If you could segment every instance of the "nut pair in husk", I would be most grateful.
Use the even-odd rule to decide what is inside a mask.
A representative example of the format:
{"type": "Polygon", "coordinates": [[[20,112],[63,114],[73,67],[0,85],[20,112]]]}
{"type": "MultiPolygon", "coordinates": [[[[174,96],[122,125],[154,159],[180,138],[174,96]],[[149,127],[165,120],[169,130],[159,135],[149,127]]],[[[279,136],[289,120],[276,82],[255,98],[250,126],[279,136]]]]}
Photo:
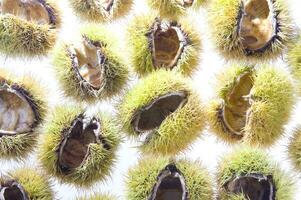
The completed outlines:
{"type": "Polygon", "coordinates": [[[131,90],[126,94],[119,108],[120,119],[128,136],[133,138],[140,143],[139,148],[146,153],[150,153],[168,155],[173,155],[187,149],[192,142],[198,138],[204,126],[205,113],[199,97],[191,88],[188,80],[182,77],[179,73],[172,71],[167,71],[162,69],[148,75],[144,78],[131,90]]]}
{"type": "Polygon", "coordinates": [[[212,35],[214,41],[219,51],[228,59],[234,59],[260,61],[268,59],[272,59],[281,55],[284,49],[291,41],[294,36],[293,24],[289,14],[287,3],[285,0],[213,0],[209,10],[209,23],[211,27],[212,35]]]}
{"type": "Polygon", "coordinates": [[[14,158],[21,159],[28,155],[33,150],[36,145],[40,130],[39,127],[45,117],[47,104],[45,98],[43,88],[31,76],[15,77],[3,69],[0,69],[0,153],[1,151],[0,158],[7,158],[5,159],[14,158]]]}
{"type": "Polygon", "coordinates": [[[37,56],[46,55],[55,44],[57,36],[57,29],[59,28],[61,21],[60,16],[60,12],[55,2],[48,0],[0,0],[0,52],[13,57],[18,56],[32,57],[37,56]]]}
{"type": "Polygon", "coordinates": [[[119,18],[123,17],[129,13],[132,8],[133,4],[133,0],[69,0],[72,7],[75,13],[76,14],[83,19],[90,21],[101,22],[111,21],[119,18]]]}
{"type": "Polygon", "coordinates": [[[291,136],[291,140],[288,146],[288,149],[289,155],[294,167],[297,171],[301,171],[301,128],[299,125],[299,127],[295,129],[292,138],[291,136]]]}
{"type": "Polygon", "coordinates": [[[172,18],[176,18],[179,16],[187,14],[187,13],[192,10],[189,8],[199,8],[202,4],[206,2],[208,0],[147,0],[148,5],[153,9],[158,10],[161,17],[172,18]]]}
{"type": "Polygon", "coordinates": [[[198,162],[194,162],[182,159],[172,161],[165,157],[159,157],[151,157],[141,160],[137,166],[130,170],[127,176],[127,199],[132,200],[139,200],[143,199],[154,200],[164,199],[191,200],[197,200],[201,199],[208,200],[213,200],[213,185],[208,171],[198,162]]]}
{"type": "Polygon", "coordinates": [[[48,177],[37,172],[37,170],[29,168],[24,168],[13,171],[7,175],[0,175],[0,199],[3,200],[42,200],[40,199],[47,200],[53,200],[54,198],[53,191],[52,191],[50,182],[48,181],[48,177]]]}
{"type": "Polygon", "coordinates": [[[291,70],[291,72],[294,78],[296,79],[298,95],[300,96],[301,94],[301,34],[300,36],[296,38],[294,44],[290,45],[290,48],[288,49],[287,58],[286,58],[291,70]]]}
{"type": "Polygon", "coordinates": [[[44,137],[39,150],[39,157],[42,166],[48,174],[59,178],[62,182],[75,184],[82,186],[89,186],[97,181],[105,180],[107,176],[111,174],[111,169],[116,159],[116,152],[120,142],[119,129],[114,120],[109,116],[105,114],[88,115],[86,111],[77,106],[57,106],[54,110],[49,120],[45,125],[44,130],[44,137]]]}
{"type": "Polygon", "coordinates": [[[283,135],[284,126],[288,121],[291,112],[293,108],[294,101],[293,84],[288,73],[281,69],[266,65],[261,65],[254,68],[244,65],[233,65],[220,75],[216,86],[217,92],[217,97],[210,102],[207,111],[207,115],[210,125],[211,130],[219,137],[228,143],[245,142],[254,145],[268,146],[272,144],[283,135]]]}
{"type": "Polygon", "coordinates": [[[233,153],[224,157],[220,162],[217,175],[218,193],[218,199],[225,200],[290,200],[294,199],[295,184],[291,175],[281,170],[274,162],[270,160],[266,152],[256,149],[248,147],[236,148],[233,153]]]}
{"type": "Polygon", "coordinates": [[[63,42],[55,49],[53,61],[56,73],[63,90],[66,95],[74,98],[80,101],[85,101],[92,102],[97,100],[100,98],[109,98],[115,95],[122,90],[125,85],[128,78],[128,70],[120,54],[121,50],[117,45],[114,37],[105,26],[98,26],[90,24],[91,25],[84,26],[81,30],[81,40],[73,44],[68,44],[63,42]]]}
{"type": "Polygon", "coordinates": [[[135,72],[141,76],[161,68],[178,71],[186,75],[191,75],[197,68],[199,61],[199,57],[201,49],[201,43],[199,34],[194,30],[191,22],[184,18],[179,19],[176,21],[161,19],[157,17],[156,13],[152,12],[146,15],[136,16],[128,27],[128,43],[130,50],[130,59],[135,72]]]}

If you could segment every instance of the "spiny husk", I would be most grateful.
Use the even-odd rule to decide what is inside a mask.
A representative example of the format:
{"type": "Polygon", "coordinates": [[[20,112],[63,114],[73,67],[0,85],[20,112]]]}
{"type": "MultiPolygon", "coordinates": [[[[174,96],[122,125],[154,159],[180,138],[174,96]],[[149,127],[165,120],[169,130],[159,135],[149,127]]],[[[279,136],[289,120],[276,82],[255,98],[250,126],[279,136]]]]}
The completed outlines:
{"type": "Polygon", "coordinates": [[[53,9],[53,15],[56,20],[56,24],[39,25],[32,22],[27,21],[16,16],[9,14],[0,14],[0,53],[8,56],[15,57],[31,57],[44,56],[50,52],[56,42],[58,29],[61,25],[61,12],[56,3],[51,0],[48,0],[44,3],[53,9]]]}
{"type": "MultiPolygon", "coordinates": [[[[153,63],[152,54],[152,48],[148,36],[152,30],[153,25],[157,18],[160,20],[156,12],[151,12],[144,15],[136,16],[132,21],[129,26],[127,30],[128,39],[128,43],[130,51],[130,60],[134,70],[138,75],[143,76],[148,74],[151,72],[157,70],[153,63]]],[[[183,74],[188,76],[193,74],[196,70],[200,61],[200,54],[202,47],[200,36],[194,28],[192,22],[183,17],[175,21],[180,28],[185,34],[189,42],[189,43],[184,49],[177,63],[177,65],[173,67],[172,71],[177,71],[183,74]]]]}
{"type": "Polygon", "coordinates": [[[212,0],[208,13],[211,30],[212,39],[220,53],[227,59],[241,60],[250,62],[254,63],[273,59],[280,56],[287,45],[289,45],[295,36],[294,26],[291,18],[289,12],[288,6],[286,0],[273,0],[272,3],[273,8],[277,22],[277,34],[273,38],[271,43],[261,51],[250,52],[246,52],[243,46],[238,33],[238,27],[239,23],[238,20],[241,16],[241,11],[240,11],[242,4],[242,0],[212,0]]]}
{"type": "Polygon", "coordinates": [[[129,136],[138,140],[139,136],[135,131],[131,123],[135,112],[150,103],[157,98],[170,92],[185,91],[188,95],[187,103],[183,107],[178,109],[170,115],[161,123],[160,127],[153,131],[154,133],[152,138],[148,142],[141,145],[140,148],[142,152],[149,153],[171,155],[178,153],[188,148],[191,143],[199,137],[201,133],[200,131],[204,128],[205,122],[204,108],[197,94],[192,90],[187,82],[187,79],[183,78],[179,73],[172,71],[167,71],[162,69],[152,73],[143,79],[131,90],[126,94],[119,106],[119,114],[122,125],[129,136]]]}
{"type": "Polygon", "coordinates": [[[209,121],[211,130],[214,133],[224,141],[228,143],[244,142],[252,145],[267,146],[274,144],[276,140],[282,136],[284,131],[284,126],[288,121],[295,101],[293,84],[288,73],[281,69],[266,65],[264,66],[258,66],[258,68],[254,69],[246,65],[233,65],[218,77],[218,82],[216,85],[217,97],[210,102],[207,108],[207,117],[209,121]],[[219,111],[222,109],[224,101],[231,91],[238,77],[245,72],[252,72],[253,87],[250,92],[252,103],[249,109],[248,119],[244,128],[242,137],[236,137],[225,128],[219,116],[219,111]]]}
{"type": "Polygon", "coordinates": [[[103,45],[102,50],[106,57],[106,62],[104,66],[105,69],[104,74],[106,82],[104,87],[98,90],[89,88],[84,81],[79,80],[78,75],[73,68],[73,61],[69,49],[72,44],[68,44],[63,42],[54,50],[53,63],[59,80],[62,88],[66,96],[72,97],[80,102],[84,100],[90,103],[92,103],[100,99],[105,99],[110,98],[118,94],[125,86],[128,79],[128,75],[129,71],[127,67],[122,58],[121,52],[119,47],[116,43],[116,38],[112,36],[112,34],[106,27],[89,24],[91,25],[84,26],[81,30],[81,35],[84,36],[93,41],[98,41],[103,45]]]}
{"type": "MultiPolygon", "coordinates": [[[[25,167],[27,168],[18,169],[9,173],[9,178],[13,179],[19,183],[24,189],[30,200],[50,200],[54,199],[54,193],[51,187],[53,187],[52,186],[47,175],[43,174],[36,169],[25,167]]],[[[5,181],[4,177],[0,177],[0,184],[5,181]]]]}
{"type": "Polygon", "coordinates": [[[217,175],[218,191],[218,195],[221,200],[246,200],[248,199],[241,194],[230,194],[225,191],[223,185],[232,178],[237,175],[237,176],[249,174],[254,173],[259,173],[266,176],[271,175],[273,176],[273,183],[276,190],[275,200],[287,200],[294,199],[295,187],[295,182],[291,175],[285,172],[278,167],[269,157],[266,152],[261,150],[246,146],[235,148],[232,153],[224,157],[220,162],[218,169],[217,175]]]}
{"type": "MultiPolygon", "coordinates": [[[[153,188],[157,181],[157,178],[162,170],[169,164],[171,164],[170,160],[167,157],[149,157],[140,161],[138,165],[133,168],[129,170],[126,183],[127,187],[127,199],[131,200],[135,200],[148,199],[150,196],[153,188]]],[[[182,174],[184,176],[186,187],[188,191],[188,195],[190,200],[198,200],[200,199],[209,200],[213,199],[213,184],[210,176],[208,171],[197,161],[193,162],[187,160],[181,159],[172,162],[182,174]]]]}
{"type": "Polygon", "coordinates": [[[22,134],[18,134],[13,136],[6,136],[0,137],[0,144],[1,158],[10,159],[12,158],[17,159],[22,159],[29,155],[28,154],[32,152],[36,146],[40,132],[41,132],[40,127],[44,120],[48,109],[46,108],[48,107],[45,95],[45,90],[35,78],[31,76],[15,77],[9,72],[3,69],[0,69],[0,86],[5,84],[16,87],[21,88],[28,93],[28,96],[31,100],[34,105],[32,105],[37,113],[38,117],[33,128],[31,132],[26,133],[22,134]]]}
{"type": "Polygon", "coordinates": [[[121,140],[119,134],[119,129],[114,120],[106,114],[99,114],[95,117],[99,119],[101,124],[101,131],[102,135],[110,146],[110,150],[105,149],[102,144],[94,143],[89,145],[89,155],[82,164],[70,173],[66,175],[60,171],[57,164],[58,162],[58,155],[57,150],[62,140],[63,135],[63,131],[69,129],[74,119],[76,119],[79,115],[85,113],[79,106],[75,107],[67,106],[57,106],[53,112],[49,120],[45,125],[44,130],[45,131],[43,139],[39,149],[39,159],[42,166],[48,174],[52,175],[58,178],[61,182],[74,184],[80,186],[87,187],[98,181],[103,181],[109,176],[116,159],[116,152],[121,140]]]}

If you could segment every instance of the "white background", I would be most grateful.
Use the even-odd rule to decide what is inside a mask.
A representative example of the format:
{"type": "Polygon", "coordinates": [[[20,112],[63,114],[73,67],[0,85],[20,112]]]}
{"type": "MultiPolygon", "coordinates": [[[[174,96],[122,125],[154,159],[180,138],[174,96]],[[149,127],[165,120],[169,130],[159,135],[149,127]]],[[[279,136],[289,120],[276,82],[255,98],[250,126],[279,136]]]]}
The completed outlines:
{"type": "MultiPolygon", "coordinates": [[[[73,186],[61,184],[53,178],[54,191],[56,195],[56,199],[73,199],[80,195],[101,191],[113,193],[122,199],[125,199],[125,186],[124,182],[128,169],[136,165],[140,156],[134,147],[134,143],[127,141],[121,146],[118,152],[119,159],[115,166],[112,177],[108,179],[105,183],[98,183],[94,186],[88,189],[81,189],[73,186]]],[[[196,26],[202,37],[203,44],[202,61],[200,64],[198,72],[193,76],[194,85],[197,90],[205,101],[209,101],[214,93],[213,88],[215,74],[225,67],[225,62],[214,49],[212,44],[209,39],[205,8],[195,13],[191,13],[194,19],[196,26]]],[[[69,101],[62,99],[58,84],[52,69],[50,58],[41,58],[37,60],[23,60],[8,58],[4,56],[0,56],[0,67],[4,67],[20,75],[29,73],[40,79],[42,83],[47,91],[49,103],[51,107],[57,104],[69,101]]],[[[217,138],[205,130],[201,138],[194,143],[189,150],[178,156],[183,157],[187,157],[193,160],[199,159],[210,171],[213,177],[219,158],[223,155],[230,151],[232,147],[227,146],[217,140],[217,138]]],[[[295,200],[301,199],[301,178],[291,169],[291,165],[286,153],[286,146],[290,135],[293,128],[301,122],[300,114],[301,110],[301,104],[299,103],[295,106],[295,110],[289,123],[286,127],[286,135],[275,145],[266,151],[271,157],[278,162],[283,169],[295,174],[295,177],[298,182],[295,200]]],[[[61,39],[70,40],[79,35],[77,30],[83,22],[74,16],[68,4],[67,0],[58,1],[63,11],[63,27],[60,34],[61,39]]],[[[125,41],[124,36],[124,31],[127,24],[135,14],[146,13],[148,9],[143,0],[135,0],[135,5],[131,14],[125,19],[115,22],[111,27],[119,36],[121,41],[125,41]]],[[[0,161],[0,170],[4,173],[14,168],[25,166],[37,166],[37,161],[34,154],[23,163],[19,163],[14,161],[0,161]]],[[[297,0],[288,0],[292,16],[300,29],[301,24],[301,2],[297,0]]],[[[97,105],[101,110],[113,113],[115,112],[113,105],[116,101],[104,102],[97,105]]],[[[286,67],[281,58],[273,65],[286,67]]]]}

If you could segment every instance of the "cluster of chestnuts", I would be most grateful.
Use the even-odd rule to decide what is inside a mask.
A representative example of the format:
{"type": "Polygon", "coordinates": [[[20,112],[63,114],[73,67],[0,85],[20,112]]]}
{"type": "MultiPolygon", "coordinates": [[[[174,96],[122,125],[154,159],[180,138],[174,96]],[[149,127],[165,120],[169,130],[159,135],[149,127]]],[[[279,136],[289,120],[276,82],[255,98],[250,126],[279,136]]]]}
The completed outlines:
{"type": "MultiPolygon", "coordinates": [[[[88,187],[109,177],[116,161],[118,148],[125,139],[133,139],[142,156],[137,166],[129,170],[127,175],[125,196],[131,200],[294,200],[295,180],[267,156],[264,149],[276,143],[284,134],[284,128],[292,113],[297,96],[301,95],[301,39],[295,24],[291,18],[286,0],[145,0],[151,10],[147,13],[135,16],[127,26],[128,60],[123,57],[120,45],[114,38],[114,34],[103,24],[124,17],[130,13],[134,4],[134,0],[68,0],[75,14],[81,19],[90,23],[81,27],[80,40],[71,42],[59,41],[58,35],[63,22],[62,12],[55,0],[0,0],[0,53],[8,57],[29,58],[51,56],[55,73],[65,97],[74,100],[77,104],[48,106],[47,92],[33,76],[16,76],[10,71],[0,68],[0,159],[25,160],[30,153],[37,152],[39,166],[14,170],[0,176],[0,200],[56,200],[49,178],[55,178],[61,182],[79,187],[88,187]],[[206,104],[193,87],[190,78],[199,67],[202,48],[201,36],[187,17],[188,12],[198,12],[200,6],[207,10],[211,38],[219,53],[231,64],[218,74],[215,87],[216,95],[206,104]],[[231,153],[220,160],[216,175],[213,179],[200,162],[179,158],[179,154],[187,149],[207,129],[227,145],[238,144],[231,153]],[[104,100],[110,100],[118,95],[120,100],[116,107],[117,115],[100,112],[88,112],[86,108],[104,100]],[[285,57],[291,72],[265,62],[285,57]],[[132,72],[139,77],[138,83],[131,87],[127,86],[132,72]]],[[[296,171],[301,171],[301,128],[296,128],[287,150],[296,171]]],[[[114,200],[119,198],[106,193],[84,196],[77,199],[104,200],[114,200]]]]}

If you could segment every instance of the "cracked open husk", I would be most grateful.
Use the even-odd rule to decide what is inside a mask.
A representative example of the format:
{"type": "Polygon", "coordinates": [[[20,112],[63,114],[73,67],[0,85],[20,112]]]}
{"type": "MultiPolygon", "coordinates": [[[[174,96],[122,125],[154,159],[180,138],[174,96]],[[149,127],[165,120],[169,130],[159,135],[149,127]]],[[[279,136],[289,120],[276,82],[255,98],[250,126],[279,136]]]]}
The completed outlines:
{"type": "Polygon", "coordinates": [[[149,200],[160,199],[165,199],[198,200],[200,199],[209,200],[213,199],[213,183],[208,171],[197,161],[193,162],[182,159],[172,161],[168,158],[158,156],[160,157],[150,157],[142,159],[137,166],[129,170],[126,181],[127,189],[127,199],[132,200],[151,199],[149,200]]]}
{"type": "Polygon", "coordinates": [[[243,147],[239,146],[233,150],[233,152],[220,160],[217,176],[218,192],[218,198],[222,200],[289,200],[294,199],[295,187],[295,182],[291,174],[285,172],[279,168],[277,164],[273,162],[263,150],[255,149],[247,146],[243,147]]]}
{"type": "Polygon", "coordinates": [[[55,70],[62,88],[66,96],[72,97],[78,101],[86,101],[90,103],[102,99],[110,98],[116,95],[123,90],[128,79],[128,69],[122,57],[120,47],[116,44],[116,39],[110,31],[104,26],[100,26],[89,24],[81,28],[81,41],[75,42],[72,44],[68,44],[63,42],[55,48],[53,59],[55,70]]]}
{"type": "Polygon", "coordinates": [[[173,155],[187,149],[191,143],[197,139],[201,134],[201,132],[205,125],[205,115],[202,103],[196,92],[191,88],[188,80],[182,77],[179,73],[172,71],[167,71],[162,69],[150,74],[143,79],[128,92],[124,97],[118,109],[121,122],[129,137],[134,138],[139,144],[140,150],[146,153],[162,154],[167,155],[173,155]]]}
{"type": "Polygon", "coordinates": [[[48,176],[46,176],[36,169],[26,167],[26,168],[19,169],[12,171],[7,175],[0,176],[0,199],[7,200],[11,200],[15,199],[20,200],[50,200],[54,199],[54,193],[51,187],[52,187],[48,176]]]}
{"type": "Polygon", "coordinates": [[[32,76],[15,77],[7,71],[0,69],[0,149],[1,153],[0,157],[8,159],[12,158],[15,159],[22,159],[32,152],[36,146],[40,132],[40,125],[44,120],[47,109],[47,102],[45,98],[44,89],[32,76]]]}
{"type": "Polygon", "coordinates": [[[282,69],[266,65],[258,66],[254,68],[244,65],[233,65],[224,72],[220,74],[216,85],[217,97],[211,100],[207,108],[207,115],[212,132],[227,143],[244,142],[254,145],[265,146],[270,146],[284,134],[284,125],[288,122],[294,103],[294,90],[292,81],[289,74],[282,69]]]}
{"type": "Polygon", "coordinates": [[[58,28],[61,26],[61,20],[60,11],[56,3],[51,0],[23,0],[25,1],[17,0],[2,0],[0,6],[0,53],[8,56],[17,57],[33,57],[46,55],[52,48],[55,44],[57,37],[58,28]]]}
{"type": "Polygon", "coordinates": [[[151,72],[162,68],[180,72],[184,75],[192,75],[197,68],[200,60],[201,44],[200,36],[193,26],[193,23],[186,18],[182,17],[176,21],[161,19],[158,16],[155,12],[151,12],[144,15],[136,16],[129,25],[127,32],[128,44],[130,52],[129,57],[134,70],[139,76],[146,75],[151,72]]]}
{"type": "Polygon", "coordinates": [[[103,181],[109,176],[116,159],[116,152],[121,140],[119,133],[119,129],[114,120],[109,116],[105,114],[87,115],[84,110],[79,107],[81,106],[57,106],[51,115],[49,120],[45,125],[43,139],[39,149],[39,159],[43,168],[48,174],[57,177],[62,183],[69,183],[81,186],[87,187],[98,181],[103,181]]]}
{"type": "Polygon", "coordinates": [[[220,53],[227,59],[243,60],[245,61],[260,62],[278,57],[282,54],[287,45],[290,44],[295,35],[294,26],[290,16],[288,6],[286,0],[213,0],[210,6],[208,13],[212,39],[220,53]]]}

